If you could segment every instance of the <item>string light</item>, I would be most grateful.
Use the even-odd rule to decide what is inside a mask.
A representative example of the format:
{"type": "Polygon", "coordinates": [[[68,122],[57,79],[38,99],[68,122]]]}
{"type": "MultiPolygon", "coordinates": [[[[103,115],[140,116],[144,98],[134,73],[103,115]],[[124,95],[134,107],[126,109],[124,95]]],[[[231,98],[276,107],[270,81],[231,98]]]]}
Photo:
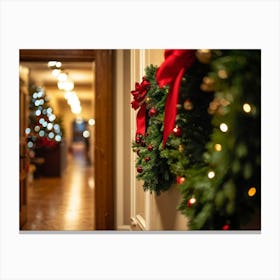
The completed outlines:
{"type": "Polygon", "coordinates": [[[191,205],[192,204],[196,203],[196,198],[192,197],[189,201],[191,205]]]}
{"type": "Polygon", "coordinates": [[[90,126],[96,125],[95,124],[95,120],[93,119],[89,119],[88,122],[90,126]]]}
{"type": "Polygon", "coordinates": [[[218,75],[221,79],[225,79],[228,78],[228,74],[227,74],[226,70],[222,69],[218,71],[218,75]]]}
{"type": "Polygon", "coordinates": [[[221,151],[222,150],[222,146],[219,144],[215,144],[214,147],[215,151],[221,151]]]}
{"type": "Polygon", "coordinates": [[[251,197],[253,197],[256,193],[256,188],[255,187],[251,187],[248,191],[248,195],[251,197]]]}
{"type": "Polygon", "coordinates": [[[223,132],[227,132],[228,131],[228,127],[225,123],[221,123],[223,124],[220,124],[220,130],[223,132]]]}
{"type": "Polygon", "coordinates": [[[215,172],[213,171],[209,171],[208,173],[208,177],[209,179],[213,179],[215,176],[215,172]]]}
{"type": "Polygon", "coordinates": [[[26,134],[28,134],[32,131],[31,130],[30,128],[26,128],[25,131],[26,134]]]}
{"type": "Polygon", "coordinates": [[[243,106],[243,108],[244,112],[249,113],[250,113],[252,109],[250,105],[247,103],[246,102],[243,106]]]}

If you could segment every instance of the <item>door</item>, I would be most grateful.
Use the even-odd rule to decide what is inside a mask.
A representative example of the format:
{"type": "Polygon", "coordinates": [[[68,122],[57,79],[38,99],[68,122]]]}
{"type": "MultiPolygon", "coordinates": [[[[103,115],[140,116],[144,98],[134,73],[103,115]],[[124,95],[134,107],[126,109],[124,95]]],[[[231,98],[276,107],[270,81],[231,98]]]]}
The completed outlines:
{"type": "Polygon", "coordinates": [[[27,151],[27,144],[25,140],[25,129],[28,125],[28,113],[27,115],[28,109],[28,69],[20,66],[20,87],[19,91],[20,99],[20,133],[19,131],[20,139],[19,138],[20,145],[19,149],[20,153],[20,162],[19,166],[20,166],[19,175],[20,181],[19,186],[20,202],[19,200],[20,229],[26,221],[27,217],[27,195],[28,175],[29,161],[27,151]]]}
{"type": "Polygon", "coordinates": [[[110,230],[114,229],[114,197],[113,174],[113,92],[113,85],[112,81],[113,77],[113,50],[20,50],[20,61],[30,62],[39,61],[46,61],[56,59],[62,62],[95,62],[95,90],[96,94],[95,99],[95,140],[94,154],[95,160],[94,172],[95,184],[95,230],[110,230]]]}

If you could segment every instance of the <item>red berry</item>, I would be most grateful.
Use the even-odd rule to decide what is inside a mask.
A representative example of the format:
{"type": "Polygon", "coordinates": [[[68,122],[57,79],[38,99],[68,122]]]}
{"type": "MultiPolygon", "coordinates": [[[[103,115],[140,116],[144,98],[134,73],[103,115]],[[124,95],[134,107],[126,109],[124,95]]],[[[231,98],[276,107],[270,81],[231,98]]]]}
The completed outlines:
{"type": "Polygon", "coordinates": [[[150,157],[146,156],[148,157],[145,157],[145,162],[146,162],[150,161],[150,157]]]}
{"type": "Polygon", "coordinates": [[[229,230],[230,226],[227,224],[225,224],[222,229],[225,230],[229,230]]]}
{"type": "Polygon", "coordinates": [[[176,180],[177,184],[181,184],[185,182],[185,177],[179,176],[177,176],[176,180]]]}
{"type": "Polygon", "coordinates": [[[150,143],[148,146],[148,150],[151,151],[153,150],[153,147],[150,143]]]}
{"type": "Polygon", "coordinates": [[[143,168],[140,166],[137,167],[137,172],[140,173],[142,173],[143,172],[143,168]]]}
{"type": "Polygon", "coordinates": [[[175,127],[173,130],[173,132],[176,137],[180,137],[182,134],[182,129],[179,127],[175,127]]]}
{"type": "Polygon", "coordinates": [[[156,108],[152,107],[149,111],[149,116],[151,117],[156,116],[158,112],[156,108]]]}

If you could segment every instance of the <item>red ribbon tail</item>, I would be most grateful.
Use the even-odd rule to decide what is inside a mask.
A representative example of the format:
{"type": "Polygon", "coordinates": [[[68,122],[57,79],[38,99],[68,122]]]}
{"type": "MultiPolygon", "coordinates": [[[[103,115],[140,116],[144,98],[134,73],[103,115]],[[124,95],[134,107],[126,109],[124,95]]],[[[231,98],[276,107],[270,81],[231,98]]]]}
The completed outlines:
{"type": "Polygon", "coordinates": [[[140,134],[144,136],[146,131],[146,104],[144,103],[140,108],[137,114],[136,123],[137,124],[136,137],[139,133],[140,134]]]}
{"type": "Polygon", "coordinates": [[[178,96],[181,82],[185,69],[182,68],[176,78],[174,82],[171,86],[168,93],[165,104],[164,119],[164,123],[163,144],[164,149],[169,136],[172,132],[174,128],[176,120],[177,108],[178,100],[178,96]]]}

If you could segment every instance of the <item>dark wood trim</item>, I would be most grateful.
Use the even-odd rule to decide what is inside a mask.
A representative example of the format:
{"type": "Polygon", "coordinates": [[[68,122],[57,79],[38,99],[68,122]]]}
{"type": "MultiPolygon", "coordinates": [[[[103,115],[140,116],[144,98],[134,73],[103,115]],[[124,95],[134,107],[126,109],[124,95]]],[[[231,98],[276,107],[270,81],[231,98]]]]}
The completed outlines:
{"type": "Polygon", "coordinates": [[[43,61],[56,60],[56,59],[62,62],[90,62],[96,59],[97,53],[102,50],[82,50],[60,49],[56,50],[42,49],[21,49],[20,52],[20,60],[23,61],[33,62],[38,61],[43,61]]]}
{"type": "Polygon", "coordinates": [[[64,62],[90,62],[95,61],[96,65],[95,82],[96,93],[95,100],[95,117],[96,121],[95,132],[95,157],[94,161],[95,191],[95,230],[113,230],[115,226],[114,223],[114,210],[113,157],[113,51],[111,50],[80,50],[62,49],[58,50],[38,49],[20,49],[20,62],[28,62],[57,60],[64,62]]]}
{"type": "Polygon", "coordinates": [[[96,211],[95,213],[96,225],[96,229],[101,230],[114,230],[114,207],[113,166],[113,145],[114,141],[113,136],[113,51],[107,50],[102,50],[97,52],[96,57],[96,77],[95,118],[96,122],[95,131],[95,202],[96,211]]]}

